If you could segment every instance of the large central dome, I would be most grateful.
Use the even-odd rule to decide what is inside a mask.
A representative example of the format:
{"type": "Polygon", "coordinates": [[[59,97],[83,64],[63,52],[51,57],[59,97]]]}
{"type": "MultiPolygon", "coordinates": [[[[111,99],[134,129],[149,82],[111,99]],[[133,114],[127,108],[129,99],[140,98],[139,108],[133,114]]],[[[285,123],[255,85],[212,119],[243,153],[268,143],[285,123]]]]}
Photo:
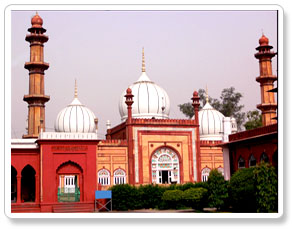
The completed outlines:
{"type": "MultiPolygon", "coordinates": [[[[139,79],[129,87],[130,87],[134,96],[133,99],[134,102],[132,106],[132,118],[146,118],[153,119],[151,118],[160,119],[168,119],[170,110],[170,103],[169,98],[165,90],[160,87],[150,80],[146,73],[145,69],[144,50],[143,48],[142,57],[142,73],[139,79]]],[[[126,106],[125,101],[126,89],[122,94],[120,98],[119,105],[119,111],[121,116],[121,120],[124,121],[128,118],[127,109],[127,104],[126,106]]]]}

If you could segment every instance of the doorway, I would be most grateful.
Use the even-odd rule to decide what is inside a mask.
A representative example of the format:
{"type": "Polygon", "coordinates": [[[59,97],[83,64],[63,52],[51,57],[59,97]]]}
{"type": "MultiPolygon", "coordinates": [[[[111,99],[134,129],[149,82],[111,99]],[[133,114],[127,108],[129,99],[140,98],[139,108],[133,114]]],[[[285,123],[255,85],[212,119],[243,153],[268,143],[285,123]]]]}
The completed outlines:
{"type": "Polygon", "coordinates": [[[162,182],[163,184],[168,183],[168,171],[162,171],[162,182]]]}

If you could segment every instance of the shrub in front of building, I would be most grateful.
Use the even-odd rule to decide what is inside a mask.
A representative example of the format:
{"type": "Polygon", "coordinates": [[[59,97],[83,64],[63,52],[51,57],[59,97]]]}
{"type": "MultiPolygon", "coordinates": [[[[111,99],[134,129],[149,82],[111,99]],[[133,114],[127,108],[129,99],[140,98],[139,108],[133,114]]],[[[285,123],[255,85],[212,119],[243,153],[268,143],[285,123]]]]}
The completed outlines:
{"type": "Polygon", "coordinates": [[[116,185],[111,187],[110,189],[112,192],[112,204],[113,210],[124,211],[129,210],[133,210],[142,208],[142,204],[141,197],[138,190],[139,189],[134,186],[127,184],[123,184],[121,185],[116,185]]]}
{"type": "Polygon", "coordinates": [[[182,207],[183,207],[182,201],[183,199],[183,191],[176,189],[172,190],[167,190],[163,193],[162,197],[162,201],[164,201],[167,205],[169,209],[178,209],[182,207]]]}
{"type": "Polygon", "coordinates": [[[255,193],[256,197],[256,200],[257,212],[266,213],[277,212],[278,210],[278,188],[277,175],[274,167],[269,164],[265,163],[260,163],[262,164],[257,165],[254,170],[255,187],[256,191],[255,193]]]}
{"type": "Polygon", "coordinates": [[[204,188],[200,187],[198,188],[190,188],[184,191],[182,197],[184,201],[186,206],[190,207],[197,210],[201,210],[205,207],[207,206],[207,196],[208,190],[204,188]]]}
{"type": "Polygon", "coordinates": [[[220,210],[227,208],[228,204],[228,185],[227,187],[228,182],[224,180],[224,178],[222,174],[215,169],[214,169],[210,172],[207,183],[208,187],[208,203],[209,207],[216,208],[220,210]]]}
{"type": "Polygon", "coordinates": [[[253,168],[245,168],[239,170],[233,174],[230,180],[229,189],[229,193],[230,203],[234,212],[256,212],[256,193],[255,189],[254,170],[253,168]]]}
{"type": "Polygon", "coordinates": [[[138,189],[139,194],[141,195],[140,200],[141,198],[141,202],[142,208],[149,209],[157,209],[164,208],[163,204],[162,203],[162,196],[166,189],[168,188],[162,186],[149,184],[150,185],[140,185],[138,189]]]}

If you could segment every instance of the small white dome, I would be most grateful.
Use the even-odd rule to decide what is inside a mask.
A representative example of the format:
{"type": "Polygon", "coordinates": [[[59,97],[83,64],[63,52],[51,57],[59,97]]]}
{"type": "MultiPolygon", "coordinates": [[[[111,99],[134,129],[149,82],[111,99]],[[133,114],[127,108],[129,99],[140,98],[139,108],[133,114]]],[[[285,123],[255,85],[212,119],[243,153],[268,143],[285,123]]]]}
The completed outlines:
{"type": "Polygon", "coordinates": [[[55,131],[58,132],[82,133],[86,133],[95,132],[95,118],[96,118],[93,112],[89,109],[80,103],[80,102],[77,97],[77,89],[75,85],[75,97],[72,102],[72,103],[60,111],[56,119],[55,124],[55,131]]]}
{"type": "MultiPolygon", "coordinates": [[[[150,80],[145,71],[144,49],[142,55],[143,60],[142,65],[142,73],[139,79],[135,83],[130,86],[133,96],[134,94],[133,100],[134,102],[132,106],[132,118],[147,118],[152,119],[150,118],[161,119],[168,119],[170,111],[170,103],[169,98],[165,90],[160,87],[150,80]]],[[[119,105],[119,111],[121,116],[121,120],[124,121],[128,118],[127,106],[125,103],[126,98],[124,97],[126,94],[126,89],[122,94],[120,98],[119,105]]]]}
{"type": "Polygon", "coordinates": [[[223,132],[224,130],[223,125],[223,121],[224,115],[218,111],[216,110],[207,102],[203,108],[199,111],[200,139],[203,140],[222,140],[223,132]]]}

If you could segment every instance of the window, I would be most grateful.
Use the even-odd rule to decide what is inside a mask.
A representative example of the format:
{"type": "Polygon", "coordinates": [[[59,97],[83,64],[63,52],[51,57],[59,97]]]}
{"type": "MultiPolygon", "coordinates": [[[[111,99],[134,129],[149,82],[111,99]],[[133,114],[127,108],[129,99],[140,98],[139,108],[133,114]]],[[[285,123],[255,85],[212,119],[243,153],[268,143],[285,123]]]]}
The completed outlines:
{"type": "Polygon", "coordinates": [[[221,166],[217,168],[217,171],[222,174],[223,177],[224,175],[224,168],[222,168],[221,166]]]}
{"type": "Polygon", "coordinates": [[[98,183],[104,186],[106,185],[110,185],[110,172],[106,169],[101,169],[98,173],[98,183]]]}
{"type": "Polygon", "coordinates": [[[269,163],[269,159],[266,153],[264,151],[261,156],[260,161],[263,162],[269,163]]]}
{"type": "Polygon", "coordinates": [[[206,167],[202,170],[202,175],[201,173],[202,177],[202,180],[203,182],[207,182],[209,174],[211,170],[210,168],[206,167]]]}
{"type": "Polygon", "coordinates": [[[256,160],[254,156],[252,155],[251,154],[249,161],[249,167],[252,167],[256,166],[256,160]]]}
{"type": "Polygon", "coordinates": [[[114,176],[114,183],[115,185],[120,184],[125,184],[126,182],[126,174],[124,170],[122,169],[117,169],[116,171],[115,169],[114,176]]]}
{"type": "Polygon", "coordinates": [[[238,160],[238,167],[239,169],[244,168],[245,168],[245,160],[240,156],[238,160]]]}

